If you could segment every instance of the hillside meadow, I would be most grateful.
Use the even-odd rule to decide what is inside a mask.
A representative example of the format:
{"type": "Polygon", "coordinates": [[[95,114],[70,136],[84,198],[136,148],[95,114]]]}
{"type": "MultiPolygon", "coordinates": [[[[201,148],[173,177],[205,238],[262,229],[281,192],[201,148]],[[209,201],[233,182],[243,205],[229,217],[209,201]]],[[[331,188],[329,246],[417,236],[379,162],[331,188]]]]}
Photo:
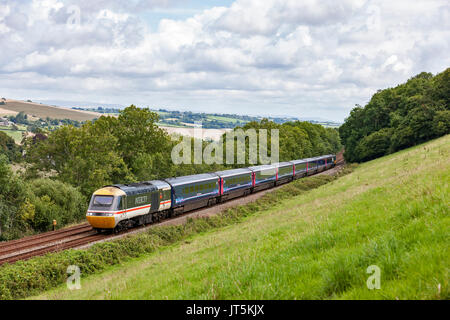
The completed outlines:
{"type": "Polygon", "coordinates": [[[450,238],[449,199],[450,164],[449,160],[450,136],[448,136],[362,164],[351,173],[329,183],[276,204],[271,208],[251,214],[239,222],[194,235],[151,253],[105,269],[103,273],[83,277],[80,290],[69,291],[65,285],[35,297],[39,299],[449,299],[448,276],[450,261],[449,243],[450,238]],[[367,272],[368,267],[374,265],[380,269],[380,289],[369,290],[366,283],[371,274],[367,272]]]}

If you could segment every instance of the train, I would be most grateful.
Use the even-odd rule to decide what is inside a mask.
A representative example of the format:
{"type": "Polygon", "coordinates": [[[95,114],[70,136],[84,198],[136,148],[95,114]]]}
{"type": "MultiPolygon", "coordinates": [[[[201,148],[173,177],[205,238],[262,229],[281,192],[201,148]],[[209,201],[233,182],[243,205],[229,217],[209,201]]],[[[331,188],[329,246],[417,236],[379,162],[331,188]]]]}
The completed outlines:
{"type": "Polygon", "coordinates": [[[117,232],[134,227],[153,223],[182,214],[189,211],[210,206],[239,197],[243,197],[255,192],[273,187],[332,168],[336,165],[336,155],[332,154],[316,157],[272,164],[255,166],[207,173],[127,184],[118,184],[105,186],[93,193],[89,205],[86,216],[89,224],[100,233],[106,230],[117,232]]]}

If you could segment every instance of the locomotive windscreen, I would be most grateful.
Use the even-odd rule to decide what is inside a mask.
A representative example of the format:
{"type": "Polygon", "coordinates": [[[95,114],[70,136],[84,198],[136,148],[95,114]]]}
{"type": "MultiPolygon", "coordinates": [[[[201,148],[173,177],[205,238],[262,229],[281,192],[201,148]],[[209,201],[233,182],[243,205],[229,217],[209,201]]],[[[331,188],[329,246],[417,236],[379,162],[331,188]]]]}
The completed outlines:
{"type": "Polygon", "coordinates": [[[114,198],[113,196],[95,196],[93,203],[93,205],[97,206],[101,206],[108,207],[112,205],[114,198]]]}
{"type": "Polygon", "coordinates": [[[112,208],[114,201],[114,196],[95,195],[92,200],[89,209],[96,210],[108,210],[106,211],[112,210],[112,208]]]}

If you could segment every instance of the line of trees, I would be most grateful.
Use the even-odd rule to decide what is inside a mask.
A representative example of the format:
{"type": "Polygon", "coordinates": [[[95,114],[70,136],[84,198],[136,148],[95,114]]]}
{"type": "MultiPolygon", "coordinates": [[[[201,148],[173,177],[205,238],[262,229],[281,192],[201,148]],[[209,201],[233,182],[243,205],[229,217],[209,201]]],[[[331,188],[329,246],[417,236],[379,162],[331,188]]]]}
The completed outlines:
{"type": "MultiPolygon", "coordinates": [[[[260,163],[263,161],[259,157],[259,150],[262,146],[259,144],[260,138],[260,130],[265,129],[267,133],[267,151],[263,150],[269,158],[272,153],[272,141],[271,130],[277,129],[279,133],[279,160],[280,162],[311,157],[321,155],[335,153],[342,149],[338,130],[333,128],[326,128],[321,125],[298,121],[288,122],[281,124],[275,123],[264,118],[263,120],[250,122],[241,127],[237,127],[232,131],[236,132],[240,130],[246,132],[250,129],[256,129],[258,140],[258,155],[257,162],[260,163]]],[[[246,151],[245,166],[252,165],[249,160],[249,138],[246,137],[246,143],[245,147],[246,151]]],[[[235,164],[238,156],[237,140],[234,145],[234,152],[235,164]]],[[[238,167],[243,165],[234,164],[233,167],[238,167]]],[[[226,158],[226,147],[224,144],[225,156],[226,158]]]]}
{"type": "Polygon", "coordinates": [[[353,109],[343,125],[339,129],[340,136],[345,147],[345,159],[350,162],[363,162],[416,145],[441,136],[450,133],[450,67],[443,72],[434,76],[430,73],[421,73],[410,79],[405,83],[393,88],[378,91],[364,108],[359,106],[353,109]]]}

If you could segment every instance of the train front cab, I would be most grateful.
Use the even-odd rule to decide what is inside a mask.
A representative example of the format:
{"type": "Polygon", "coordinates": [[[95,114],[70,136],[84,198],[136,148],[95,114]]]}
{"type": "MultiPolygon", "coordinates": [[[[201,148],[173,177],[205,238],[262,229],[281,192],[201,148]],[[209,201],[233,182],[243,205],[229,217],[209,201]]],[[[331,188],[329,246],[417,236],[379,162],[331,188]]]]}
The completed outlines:
{"type": "Polygon", "coordinates": [[[125,211],[126,196],[125,192],[115,187],[105,187],[95,191],[91,199],[87,212],[86,217],[90,225],[95,229],[101,230],[104,229],[114,229],[120,221],[126,218],[126,209],[125,211]]]}

